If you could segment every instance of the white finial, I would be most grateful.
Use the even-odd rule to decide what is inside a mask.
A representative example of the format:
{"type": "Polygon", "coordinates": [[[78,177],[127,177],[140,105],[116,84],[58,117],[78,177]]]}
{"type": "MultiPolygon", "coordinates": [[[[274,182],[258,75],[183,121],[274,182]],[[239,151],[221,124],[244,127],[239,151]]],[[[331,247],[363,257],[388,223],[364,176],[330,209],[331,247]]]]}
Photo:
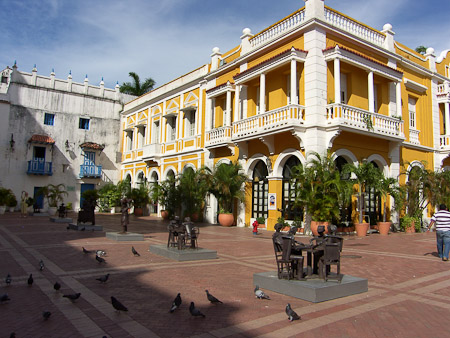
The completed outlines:
{"type": "Polygon", "coordinates": [[[391,31],[393,27],[390,23],[386,23],[383,27],[383,31],[391,31]]]}

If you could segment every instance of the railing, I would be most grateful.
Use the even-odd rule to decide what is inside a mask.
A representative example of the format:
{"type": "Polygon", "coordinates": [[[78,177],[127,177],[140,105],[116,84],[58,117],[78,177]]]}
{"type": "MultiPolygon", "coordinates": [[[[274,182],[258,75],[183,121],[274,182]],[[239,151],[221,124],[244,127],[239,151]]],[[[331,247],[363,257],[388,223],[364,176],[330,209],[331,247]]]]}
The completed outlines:
{"type": "Polygon", "coordinates": [[[230,143],[231,141],[232,131],[232,127],[230,126],[225,126],[217,128],[216,128],[206,132],[206,136],[205,145],[206,147],[210,146],[214,146],[220,144],[230,143]]]}
{"type": "Polygon", "coordinates": [[[295,13],[283,20],[262,32],[256,35],[250,39],[250,43],[252,48],[254,48],[264,43],[274,39],[279,36],[292,29],[300,25],[304,21],[305,15],[305,10],[295,12],[295,13]]]}
{"type": "Polygon", "coordinates": [[[345,125],[352,128],[371,131],[378,134],[400,137],[404,137],[404,127],[403,122],[397,118],[391,117],[376,113],[372,113],[361,109],[341,104],[332,104],[327,106],[326,111],[327,116],[326,116],[328,124],[338,124],[345,125]]]}
{"type": "Polygon", "coordinates": [[[80,165],[80,178],[87,177],[100,178],[101,176],[102,170],[102,166],[90,165],[80,165]]]}
{"type": "Polygon", "coordinates": [[[420,132],[419,130],[413,129],[410,128],[409,133],[409,141],[410,143],[419,145],[420,144],[419,137],[420,132]]]}
{"type": "Polygon", "coordinates": [[[450,135],[441,135],[440,138],[440,147],[443,148],[449,148],[450,146],[450,135]]]}
{"type": "Polygon", "coordinates": [[[52,174],[52,162],[47,162],[36,160],[29,160],[28,163],[27,174],[43,175],[47,175],[51,176],[52,174]]]}
{"type": "Polygon", "coordinates": [[[142,157],[143,159],[152,157],[159,156],[161,153],[161,144],[159,143],[153,143],[151,144],[145,145],[143,148],[143,153],[142,157]]]}
{"type": "Polygon", "coordinates": [[[325,21],[334,26],[350,33],[381,47],[384,45],[385,35],[362,24],[352,20],[351,19],[329,9],[325,7],[325,21]]]}
{"type": "Polygon", "coordinates": [[[259,114],[243,120],[239,121],[233,123],[233,133],[232,138],[235,139],[249,136],[263,132],[279,130],[291,126],[299,126],[304,124],[305,112],[305,107],[298,105],[289,105],[287,106],[270,111],[263,114],[259,114]]]}

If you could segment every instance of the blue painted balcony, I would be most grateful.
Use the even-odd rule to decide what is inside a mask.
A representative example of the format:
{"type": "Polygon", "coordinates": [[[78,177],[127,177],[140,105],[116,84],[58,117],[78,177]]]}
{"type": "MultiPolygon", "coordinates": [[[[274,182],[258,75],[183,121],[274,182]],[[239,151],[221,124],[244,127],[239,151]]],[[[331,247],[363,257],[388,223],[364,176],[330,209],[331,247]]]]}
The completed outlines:
{"type": "Polygon", "coordinates": [[[90,165],[80,165],[80,178],[100,178],[101,176],[102,170],[102,166],[90,165]]]}
{"type": "Polygon", "coordinates": [[[38,175],[47,175],[51,176],[52,174],[52,162],[46,162],[38,160],[30,160],[29,162],[28,160],[28,165],[27,174],[38,175]]]}

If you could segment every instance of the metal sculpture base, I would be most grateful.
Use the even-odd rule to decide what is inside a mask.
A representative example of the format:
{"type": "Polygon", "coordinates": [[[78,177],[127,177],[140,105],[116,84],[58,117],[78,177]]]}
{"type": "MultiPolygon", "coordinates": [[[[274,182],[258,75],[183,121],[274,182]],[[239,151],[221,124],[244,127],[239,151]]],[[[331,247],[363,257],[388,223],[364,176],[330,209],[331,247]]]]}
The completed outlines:
{"type": "Polygon", "coordinates": [[[103,227],[100,225],[85,224],[81,223],[80,224],[74,223],[70,223],[69,226],[70,229],[80,231],[103,231],[103,227]]]}
{"type": "Polygon", "coordinates": [[[338,298],[350,296],[368,291],[368,280],[364,278],[356,277],[348,275],[342,275],[342,279],[340,283],[335,281],[325,281],[321,279],[310,279],[303,281],[296,280],[278,279],[277,271],[269,271],[271,272],[255,273],[253,276],[253,281],[254,285],[258,285],[260,288],[301,299],[315,303],[326,301],[338,298]]]}
{"type": "Polygon", "coordinates": [[[208,249],[200,248],[193,249],[189,248],[186,248],[182,250],[178,250],[178,248],[168,247],[165,245],[151,245],[149,251],[157,255],[172,259],[178,261],[189,261],[202,260],[217,259],[217,251],[208,249]]]}
{"type": "Polygon", "coordinates": [[[59,223],[72,223],[73,221],[73,219],[71,218],[66,218],[54,217],[50,217],[50,221],[52,222],[59,223]]]}
{"type": "Polygon", "coordinates": [[[142,234],[127,232],[126,233],[120,232],[107,232],[105,237],[116,241],[144,241],[144,237],[142,234]]]}

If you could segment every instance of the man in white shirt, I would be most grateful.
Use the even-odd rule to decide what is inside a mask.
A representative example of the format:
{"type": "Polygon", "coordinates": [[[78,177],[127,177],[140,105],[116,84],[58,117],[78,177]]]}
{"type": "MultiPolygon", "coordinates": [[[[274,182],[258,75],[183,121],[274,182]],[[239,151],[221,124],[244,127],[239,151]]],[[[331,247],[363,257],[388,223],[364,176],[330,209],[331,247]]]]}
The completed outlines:
{"type": "Polygon", "coordinates": [[[449,261],[450,241],[450,213],[444,203],[439,206],[439,211],[432,216],[431,221],[428,227],[427,231],[429,231],[432,226],[436,223],[436,232],[437,248],[439,256],[443,261],[449,261]]]}

